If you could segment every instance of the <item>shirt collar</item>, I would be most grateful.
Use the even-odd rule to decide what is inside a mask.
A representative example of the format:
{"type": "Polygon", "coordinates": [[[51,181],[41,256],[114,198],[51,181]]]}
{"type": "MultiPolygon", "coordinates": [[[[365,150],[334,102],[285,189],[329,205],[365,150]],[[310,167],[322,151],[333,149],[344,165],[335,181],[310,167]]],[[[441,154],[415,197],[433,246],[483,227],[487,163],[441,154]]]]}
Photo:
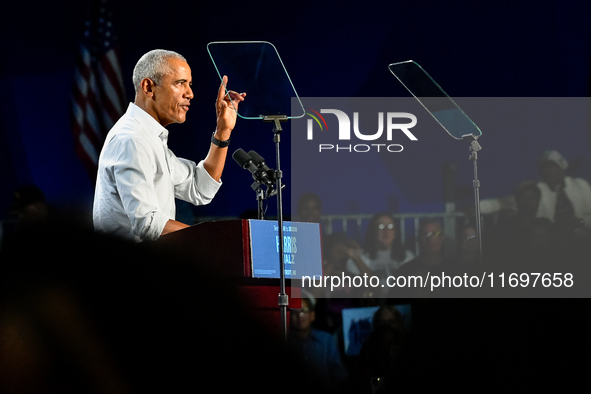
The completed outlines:
{"type": "Polygon", "coordinates": [[[168,130],[160,124],[150,115],[141,108],[130,101],[127,111],[127,115],[128,114],[133,118],[144,128],[152,135],[159,138],[166,143],[168,136],[168,130]]]}

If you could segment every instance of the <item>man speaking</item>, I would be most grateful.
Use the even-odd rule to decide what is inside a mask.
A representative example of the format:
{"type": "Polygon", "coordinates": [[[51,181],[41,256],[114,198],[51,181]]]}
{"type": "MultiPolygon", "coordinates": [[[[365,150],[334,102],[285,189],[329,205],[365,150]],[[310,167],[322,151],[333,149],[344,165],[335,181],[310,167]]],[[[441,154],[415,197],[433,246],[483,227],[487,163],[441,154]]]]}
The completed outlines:
{"type": "Polygon", "coordinates": [[[137,241],[154,240],[164,234],[182,229],[189,226],[175,220],[175,197],[197,205],[204,205],[211,201],[221,185],[221,179],[231,134],[236,122],[238,103],[244,100],[245,93],[239,94],[232,91],[225,95],[226,75],[218,91],[216,103],[217,127],[211,138],[211,144],[207,157],[197,164],[189,160],[178,158],[167,148],[168,130],[164,127],[172,123],[184,123],[193,97],[191,70],[184,57],[175,52],[164,50],[153,50],[142,56],[133,70],[133,82],[135,90],[135,103],[130,103],[126,112],[108,133],[99,159],[93,211],[94,226],[97,231],[113,234],[137,241]]]}

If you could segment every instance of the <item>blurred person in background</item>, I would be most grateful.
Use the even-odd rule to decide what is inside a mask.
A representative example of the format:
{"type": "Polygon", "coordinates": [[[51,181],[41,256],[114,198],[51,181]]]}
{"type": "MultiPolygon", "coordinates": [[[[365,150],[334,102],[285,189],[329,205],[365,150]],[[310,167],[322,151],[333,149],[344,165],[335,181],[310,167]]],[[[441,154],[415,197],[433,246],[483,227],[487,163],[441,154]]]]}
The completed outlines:
{"type": "Polygon", "coordinates": [[[378,213],[371,218],[368,224],[365,236],[365,240],[362,248],[353,247],[349,248],[349,259],[347,263],[347,268],[350,273],[356,275],[361,275],[365,274],[380,277],[381,281],[398,269],[409,262],[415,257],[413,253],[405,248],[402,244],[399,232],[396,226],[394,219],[387,213],[378,213]]]}
{"type": "Polygon", "coordinates": [[[290,323],[287,341],[288,345],[303,359],[304,364],[308,366],[312,372],[316,374],[320,381],[324,383],[325,388],[334,391],[338,391],[342,389],[348,377],[348,373],[342,362],[335,338],[334,336],[326,332],[315,329],[312,325],[316,318],[315,312],[316,300],[308,295],[303,290],[300,309],[294,309],[290,311],[290,323]]]}
{"type": "Polygon", "coordinates": [[[537,185],[540,190],[540,198],[536,216],[540,218],[547,218],[557,226],[558,231],[568,236],[574,234],[579,238],[591,238],[591,187],[588,181],[581,178],[576,178],[566,175],[568,163],[558,151],[550,150],[542,154],[538,162],[538,170],[542,179],[537,185]]]}

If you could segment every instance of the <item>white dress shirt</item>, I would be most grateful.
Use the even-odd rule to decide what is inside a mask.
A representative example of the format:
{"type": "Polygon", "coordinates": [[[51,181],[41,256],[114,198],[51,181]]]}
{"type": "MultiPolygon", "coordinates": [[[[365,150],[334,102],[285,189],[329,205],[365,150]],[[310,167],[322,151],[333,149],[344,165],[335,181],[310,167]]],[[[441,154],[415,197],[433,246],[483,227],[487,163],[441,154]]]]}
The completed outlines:
{"type": "Polygon", "coordinates": [[[203,166],[203,161],[196,165],[193,161],[177,158],[167,146],[168,131],[146,112],[131,102],[127,111],[112,128],[107,136],[99,159],[93,211],[94,226],[97,231],[106,232],[137,241],[154,240],[160,236],[167,221],[176,217],[175,197],[199,205],[208,204],[213,198],[222,184],[212,178],[203,166]]]}
{"type": "MultiPolygon", "coordinates": [[[[575,217],[582,219],[586,227],[591,228],[591,186],[586,180],[579,178],[574,178],[567,176],[564,179],[564,190],[565,194],[570,201],[573,207],[575,217]]],[[[542,191],[537,213],[537,217],[547,218],[553,222],[556,208],[557,192],[553,190],[544,182],[539,182],[537,186],[542,191]]]]}

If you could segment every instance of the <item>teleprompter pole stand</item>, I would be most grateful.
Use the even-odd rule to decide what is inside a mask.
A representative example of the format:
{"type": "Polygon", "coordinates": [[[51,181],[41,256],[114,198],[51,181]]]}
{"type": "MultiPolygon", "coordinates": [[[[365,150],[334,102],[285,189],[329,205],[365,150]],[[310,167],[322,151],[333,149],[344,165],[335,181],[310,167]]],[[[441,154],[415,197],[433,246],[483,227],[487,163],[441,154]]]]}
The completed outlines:
{"type": "Polygon", "coordinates": [[[280,292],[278,298],[278,303],[280,311],[281,328],[284,339],[287,339],[287,319],[288,295],[286,294],[285,279],[283,228],[282,195],[282,173],[280,167],[280,134],[282,131],[281,122],[287,121],[287,116],[283,115],[271,115],[262,117],[265,122],[273,122],[273,130],[274,136],[273,140],[276,148],[276,166],[275,175],[277,196],[279,243],[279,255],[280,277],[280,292]]]}
{"type": "Polygon", "coordinates": [[[482,149],[475,136],[472,135],[464,137],[471,140],[469,151],[470,151],[470,159],[473,163],[474,173],[474,177],[473,184],[475,200],[475,214],[476,234],[479,247],[479,259],[481,263],[483,258],[482,243],[481,222],[480,201],[479,194],[480,182],[478,178],[477,171],[477,157],[478,153],[476,153],[482,149]]]}

